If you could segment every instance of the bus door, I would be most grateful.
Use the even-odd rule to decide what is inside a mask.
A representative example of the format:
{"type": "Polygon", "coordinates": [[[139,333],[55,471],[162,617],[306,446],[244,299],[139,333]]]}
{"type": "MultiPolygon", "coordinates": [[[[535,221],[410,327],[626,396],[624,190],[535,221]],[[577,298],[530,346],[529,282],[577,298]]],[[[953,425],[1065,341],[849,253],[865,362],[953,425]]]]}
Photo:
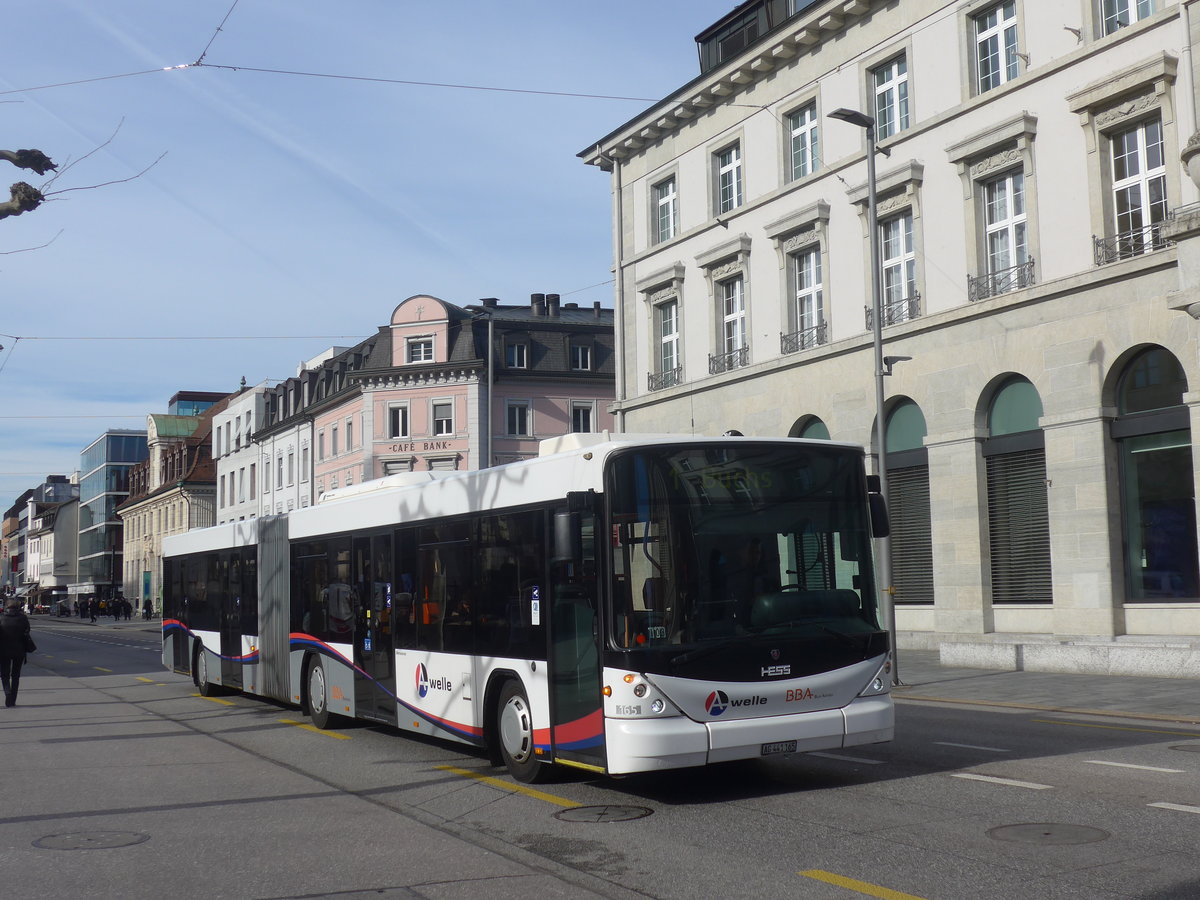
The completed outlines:
{"type": "Polygon", "coordinates": [[[596,521],[592,513],[568,513],[564,510],[557,515],[553,538],[556,545],[552,558],[549,596],[540,598],[543,615],[549,603],[549,665],[551,737],[555,761],[605,771],[604,726],[601,698],[600,636],[601,630],[598,613],[596,521]]]}
{"type": "Polygon", "coordinates": [[[227,589],[219,595],[220,663],[222,685],[234,689],[239,689],[243,686],[242,599],[245,587],[243,560],[237,551],[222,553],[221,567],[227,589]]]}
{"type": "Polygon", "coordinates": [[[355,603],[353,650],[355,659],[356,707],[357,715],[396,723],[396,683],[395,672],[393,602],[396,591],[392,569],[391,535],[376,535],[368,538],[355,538],[353,544],[353,579],[355,603]]]}

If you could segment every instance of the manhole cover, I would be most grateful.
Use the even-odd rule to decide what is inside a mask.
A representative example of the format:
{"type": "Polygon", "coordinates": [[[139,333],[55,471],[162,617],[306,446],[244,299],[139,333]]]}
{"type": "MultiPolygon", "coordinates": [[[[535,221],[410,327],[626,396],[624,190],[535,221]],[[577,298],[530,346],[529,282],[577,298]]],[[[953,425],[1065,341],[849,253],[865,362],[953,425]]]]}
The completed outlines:
{"type": "Polygon", "coordinates": [[[97,831],[93,832],[79,832],[49,835],[36,840],[33,845],[42,849],[69,850],[102,849],[111,849],[135,845],[149,840],[150,835],[133,832],[117,831],[97,831]]]}
{"type": "Polygon", "coordinates": [[[1176,745],[1171,747],[1170,749],[1190,752],[1200,752],[1200,744],[1191,744],[1189,745],[1176,745]]]}
{"type": "Polygon", "coordinates": [[[554,817],[565,821],[591,823],[602,823],[628,821],[642,818],[652,814],[652,809],[638,806],[616,805],[597,805],[569,808],[556,813],[554,817]]]}
{"type": "Polygon", "coordinates": [[[1101,829],[1078,825],[1057,823],[1029,823],[997,827],[987,830],[988,837],[1002,841],[1031,844],[1050,845],[1071,845],[1091,843],[1107,839],[1111,834],[1101,829]]]}

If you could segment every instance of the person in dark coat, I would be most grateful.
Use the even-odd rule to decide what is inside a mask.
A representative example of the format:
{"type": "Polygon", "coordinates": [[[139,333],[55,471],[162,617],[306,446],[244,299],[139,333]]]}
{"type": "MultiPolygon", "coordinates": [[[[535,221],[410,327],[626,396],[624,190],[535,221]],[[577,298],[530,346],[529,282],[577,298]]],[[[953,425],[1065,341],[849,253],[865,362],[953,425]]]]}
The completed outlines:
{"type": "Polygon", "coordinates": [[[10,708],[16,705],[21,670],[26,658],[26,637],[31,631],[29,620],[21,610],[20,601],[13,599],[8,601],[4,610],[0,615],[0,677],[5,697],[5,706],[10,708]]]}

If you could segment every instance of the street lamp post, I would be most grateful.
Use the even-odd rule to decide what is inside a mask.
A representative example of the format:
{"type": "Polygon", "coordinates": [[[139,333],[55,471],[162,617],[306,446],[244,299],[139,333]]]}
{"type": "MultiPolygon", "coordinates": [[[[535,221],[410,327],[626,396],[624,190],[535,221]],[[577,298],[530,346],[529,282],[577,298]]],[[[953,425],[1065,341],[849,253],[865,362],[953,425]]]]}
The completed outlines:
{"type": "MultiPolygon", "coordinates": [[[[829,117],[850,123],[865,130],[867,147],[868,222],[870,257],[872,325],[876,411],[875,434],[880,491],[886,503],[889,496],[888,492],[884,378],[886,374],[883,354],[882,333],[882,311],[875,155],[876,151],[875,119],[865,113],[843,107],[828,113],[829,117]]],[[[900,684],[894,598],[895,594],[892,578],[890,535],[877,539],[878,578],[883,586],[886,625],[889,631],[893,663],[892,674],[893,684],[900,684]]]]}

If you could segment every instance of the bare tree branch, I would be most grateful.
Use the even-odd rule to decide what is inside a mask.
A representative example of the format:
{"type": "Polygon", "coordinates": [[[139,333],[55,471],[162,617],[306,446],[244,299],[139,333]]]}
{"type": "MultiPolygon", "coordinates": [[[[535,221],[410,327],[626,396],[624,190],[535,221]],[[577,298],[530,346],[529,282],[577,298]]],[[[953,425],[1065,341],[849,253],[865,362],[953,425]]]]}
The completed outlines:
{"type": "Polygon", "coordinates": [[[35,149],[22,149],[16,151],[0,150],[0,159],[5,159],[20,168],[32,170],[40,176],[45,175],[47,171],[55,171],[57,167],[42,151],[35,149]]]}
{"type": "Polygon", "coordinates": [[[58,233],[48,241],[41,245],[16,250],[4,251],[0,251],[0,255],[8,255],[42,249],[55,242],[59,236],[64,232],[61,228],[58,233]]]}
{"type": "Polygon", "coordinates": [[[37,208],[46,198],[39,190],[24,182],[17,182],[10,187],[11,197],[9,201],[0,203],[0,219],[19,215],[37,208]]]}
{"type": "Polygon", "coordinates": [[[125,119],[122,116],[110,137],[76,160],[70,160],[63,168],[42,187],[49,189],[56,180],[80,162],[85,160],[110,144],[122,128],[125,119]]]}
{"type": "Polygon", "coordinates": [[[62,190],[48,192],[43,199],[60,194],[73,191],[94,189],[110,185],[128,182],[139,178],[155,166],[168,154],[164,152],[152,163],[137,173],[126,178],[114,180],[93,185],[62,189],[62,190]]]}

